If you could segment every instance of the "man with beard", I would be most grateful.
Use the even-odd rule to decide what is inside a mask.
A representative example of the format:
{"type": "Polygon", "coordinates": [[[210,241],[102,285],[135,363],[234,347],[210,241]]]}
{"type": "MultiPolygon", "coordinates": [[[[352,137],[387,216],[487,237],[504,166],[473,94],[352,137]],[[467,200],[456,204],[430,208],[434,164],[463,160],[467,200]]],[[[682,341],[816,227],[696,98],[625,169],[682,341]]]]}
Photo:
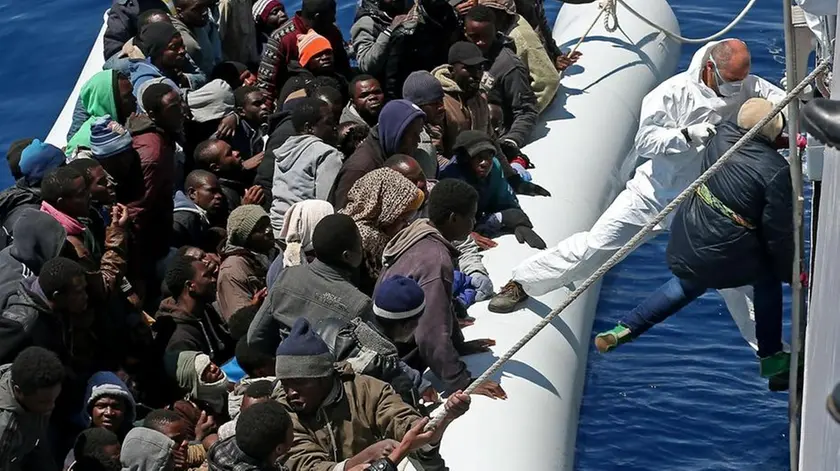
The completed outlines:
{"type": "Polygon", "coordinates": [[[385,102],[385,98],[379,81],[371,75],[361,74],[354,77],[350,83],[348,88],[351,96],[351,100],[344,109],[340,118],[340,123],[350,122],[354,122],[372,127],[377,124],[379,114],[385,102]]]}

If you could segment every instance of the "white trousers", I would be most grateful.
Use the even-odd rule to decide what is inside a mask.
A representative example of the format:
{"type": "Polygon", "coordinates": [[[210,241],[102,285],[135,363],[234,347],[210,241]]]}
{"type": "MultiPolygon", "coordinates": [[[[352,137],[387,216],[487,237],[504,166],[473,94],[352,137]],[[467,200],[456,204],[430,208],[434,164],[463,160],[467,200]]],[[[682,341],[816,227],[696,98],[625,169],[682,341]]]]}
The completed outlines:
{"type": "MultiPolygon", "coordinates": [[[[657,214],[660,209],[651,204],[649,200],[626,188],[618,196],[588,232],[575,233],[563,240],[554,247],[542,251],[525,260],[513,270],[513,280],[519,283],[530,296],[538,296],[568,285],[589,276],[601,266],[622,246],[638,233],[641,228],[657,214]]],[[[742,336],[753,349],[757,351],[757,347],[751,285],[732,289],[719,290],[733,319],[738,327],[742,336]]],[[[671,221],[670,216],[645,238],[645,242],[666,231],[671,221]]]]}

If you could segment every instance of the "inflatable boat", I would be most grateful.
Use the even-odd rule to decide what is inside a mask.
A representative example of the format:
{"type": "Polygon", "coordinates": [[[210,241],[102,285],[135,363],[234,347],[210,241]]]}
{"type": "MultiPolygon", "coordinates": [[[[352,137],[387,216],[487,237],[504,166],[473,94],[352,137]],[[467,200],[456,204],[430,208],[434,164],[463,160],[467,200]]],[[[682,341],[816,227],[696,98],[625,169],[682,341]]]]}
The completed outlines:
{"type": "MultiPolygon", "coordinates": [[[[575,232],[590,228],[626,182],[625,158],[635,138],[643,96],[674,73],[680,53],[680,45],[628,13],[618,9],[619,28],[610,33],[599,19],[578,49],[584,54],[578,65],[568,68],[554,102],[543,114],[534,142],[523,149],[537,167],[532,172],[535,181],[551,192],[551,198],[520,197],[520,202],[549,247],[575,232]]],[[[474,396],[471,411],[451,425],[442,444],[442,453],[452,471],[573,470],[577,426],[592,325],[596,311],[599,287],[594,286],[504,365],[494,379],[500,381],[510,399],[498,402],[482,396],[474,396]]],[[[519,311],[509,314],[491,314],[485,301],[469,309],[477,323],[463,330],[467,339],[492,338],[497,342],[493,352],[464,358],[471,372],[477,376],[525,334],[569,293],[563,289],[531,300],[519,311]]],[[[554,38],[565,50],[575,45],[599,16],[598,3],[583,5],[568,5],[562,8],[554,25],[554,38]]],[[[81,86],[103,66],[102,42],[103,26],[73,90],[46,140],[57,146],[63,146],[81,86]]],[[[513,267],[535,251],[509,235],[498,239],[499,246],[486,252],[484,261],[498,290],[508,280],[513,267]]],[[[666,0],[635,0],[628,2],[649,20],[671,31],[679,32],[678,23],[666,0]]]]}

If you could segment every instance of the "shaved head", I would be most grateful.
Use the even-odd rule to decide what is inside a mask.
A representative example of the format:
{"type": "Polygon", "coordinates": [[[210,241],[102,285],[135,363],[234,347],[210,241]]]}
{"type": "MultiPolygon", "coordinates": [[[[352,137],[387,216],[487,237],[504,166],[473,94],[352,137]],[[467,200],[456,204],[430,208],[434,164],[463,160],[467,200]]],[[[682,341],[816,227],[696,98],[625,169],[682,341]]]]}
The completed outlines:
{"type": "Polygon", "coordinates": [[[426,194],[427,192],[427,179],[422,169],[417,161],[411,156],[404,154],[395,154],[385,161],[384,166],[395,170],[413,183],[426,194]]]}
{"type": "Polygon", "coordinates": [[[214,174],[208,171],[204,170],[194,170],[188,174],[185,180],[185,188],[189,189],[192,188],[194,189],[205,184],[214,182],[218,179],[214,174]]]}
{"type": "Polygon", "coordinates": [[[749,49],[743,41],[736,39],[730,39],[721,42],[710,49],[710,58],[717,64],[718,70],[722,77],[727,81],[737,81],[745,79],[750,72],[751,60],[749,49]]]}

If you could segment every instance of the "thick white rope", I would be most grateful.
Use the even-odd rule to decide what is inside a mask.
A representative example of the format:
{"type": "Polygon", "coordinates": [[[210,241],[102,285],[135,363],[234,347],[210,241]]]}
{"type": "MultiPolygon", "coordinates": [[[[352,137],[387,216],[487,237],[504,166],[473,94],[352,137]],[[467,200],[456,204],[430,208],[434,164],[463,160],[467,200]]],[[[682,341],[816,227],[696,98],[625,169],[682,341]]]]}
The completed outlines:
{"type": "MultiPolygon", "coordinates": [[[[565,309],[641,243],[646,239],[649,233],[685,200],[694,193],[697,188],[705,182],[768,123],[790,103],[818,75],[827,69],[831,61],[827,59],[822,62],[781,100],[773,109],[756,124],[712,165],[640,230],[636,235],[609,258],[607,262],[581,283],[561,304],[542,319],[524,336],[469,385],[463,393],[472,394],[479,385],[490,378],[494,374],[516,353],[565,309]]],[[[426,429],[436,427],[446,416],[445,408],[440,407],[435,412],[426,429]]]]}
{"type": "Polygon", "coordinates": [[[750,0],[740,13],[725,27],[715,34],[702,38],[693,39],[684,37],[668,30],[646,18],[631,7],[623,0],[602,0],[601,5],[601,9],[607,13],[604,22],[605,27],[608,32],[614,32],[618,27],[618,21],[616,13],[616,3],[620,3],[624,7],[631,13],[647,24],[663,33],[674,40],[684,43],[695,44],[703,44],[721,37],[730,32],[743,18],[751,9],[757,0],[750,0]]]}

